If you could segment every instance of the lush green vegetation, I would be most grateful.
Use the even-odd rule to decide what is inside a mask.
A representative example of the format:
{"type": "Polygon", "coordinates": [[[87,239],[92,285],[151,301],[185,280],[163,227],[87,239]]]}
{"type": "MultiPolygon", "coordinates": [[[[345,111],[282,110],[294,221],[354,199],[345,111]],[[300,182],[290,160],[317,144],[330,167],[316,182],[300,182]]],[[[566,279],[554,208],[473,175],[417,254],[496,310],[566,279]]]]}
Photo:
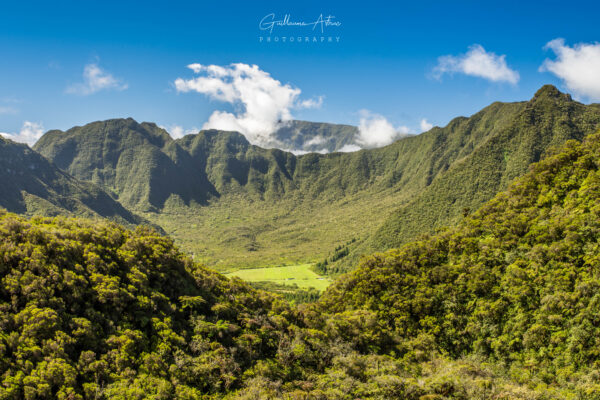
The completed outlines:
{"type": "Polygon", "coordinates": [[[263,290],[280,295],[291,303],[294,304],[311,303],[318,300],[322,292],[313,288],[299,288],[297,284],[281,284],[270,281],[258,281],[249,283],[252,287],[258,289],[263,290]]]}
{"type": "Polygon", "coordinates": [[[65,173],[39,154],[32,150],[26,145],[13,142],[0,136],[0,206],[15,212],[30,215],[61,215],[110,218],[124,224],[140,224],[146,221],[127,210],[98,186],[89,182],[79,180],[65,173]]]}
{"type": "Polygon", "coordinates": [[[455,226],[393,250],[366,258],[356,270],[334,281],[317,303],[293,307],[278,296],[254,289],[237,279],[230,280],[185,258],[169,240],[144,227],[132,232],[110,223],[95,224],[86,220],[38,217],[28,220],[3,212],[0,219],[0,398],[166,398],[411,399],[599,399],[600,276],[600,133],[589,136],[582,143],[573,140],[533,167],[530,172],[455,226]]]}
{"type": "Polygon", "coordinates": [[[377,330],[378,339],[371,346],[404,359],[418,357],[415,346],[431,343],[427,350],[453,359],[474,355],[503,366],[511,378],[530,387],[570,389],[573,398],[597,398],[600,394],[597,376],[600,359],[598,352],[600,297],[600,133],[586,138],[584,145],[572,140],[559,152],[533,167],[531,172],[516,182],[455,228],[365,260],[357,271],[336,282],[322,299],[321,307],[338,315],[364,313],[385,324],[377,330]]]}
{"type": "MultiPolygon", "coordinates": [[[[276,397],[303,398],[510,399],[595,399],[599,397],[598,370],[600,359],[598,352],[600,265],[600,133],[587,138],[584,143],[568,142],[560,151],[533,167],[532,171],[464,220],[458,226],[394,250],[365,259],[356,271],[342,277],[328,289],[318,303],[302,309],[308,328],[295,343],[302,348],[296,354],[297,374],[291,377],[276,369],[255,379],[237,394],[246,398],[276,397]],[[321,365],[314,364],[314,350],[320,355],[321,365]],[[329,343],[330,347],[319,347],[319,343],[329,343]]],[[[278,357],[279,366],[286,363],[278,357]]]]}
{"type": "Polygon", "coordinates": [[[521,104],[517,113],[504,122],[497,117],[491,118],[483,111],[468,119],[459,122],[460,127],[455,130],[458,136],[455,140],[464,140],[475,133],[476,121],[482,118],[489,118],[483,126],[498,127],[495,134],[486,136],[483,142],[477,143],[470,154],[449,165],[446,172],[437,176],[430,184],[408,202],[397,208],[370,237],[353,249],[348,257],[332,267],[333,272],[344,271],[353,266],[361,255],[398,247],[424,233],[432,233],[437,229],[457,222],[466,214],[477,209],[516,178],[524,174],[531,163],[538,161],[549,149],[560,145],[570,139],[580,140],[586,135],[597,130],[600,125],[600,104],[587,106],[573,101],[569,95],[561,93],[553,86],[545,86],[539,90],[531,101],[521,104]]]}
{"type": "Polygon", "coordinates": [[[321,261],[327,255],[340,243],[345,243],[358,236],[366,236],[380,225],[381,213],[393,211],[397,203],[387,194],[364,194],[350,199],[309,201],[305,203],[292,199],[283,199],[277,202],[265,202],[248,200],[241,195],[228,195],[201,207],[189,207],[168,203],[161,212],[139,213],[163,228],[178,244],[198,261],[226,273],[239,269],[269,265],[288,265],[321,261]],[[374,207],[362,210],[368,196],[374,207]],[[356,218],[358,212],[366,218],[356,218]]]}
{"type": "MultiPolygon", "coordinates": [[[[97,122],[63,132],[51,130],[36,144],[35,149],[65,171],[79,179],[93,181],[115,196],[126,207],[162,227],[193,258],[226,273],[234,268],[317,262],[330,258],[337,248],[356,237],[357,241],[348,246],[347,255],[327,264],[326,272],[335,275],[353,268],[361,255],[399,246],[418,235],[460,220],[465,209],[475,210],[527,170],[529,164],[540,159],[548,148],[572,139],[579,140],[596,129],[600,122],[600,106],[580,104],[551,86],[545,86],[529,102],[495,103],[468,118],[458,117],[443,128],[435,128],[421,135],[405,138],[383,148],[347,153],[295,155],[275,149],[264,149],[250,145],[242,135],[231,132],[205,131],[176,140],[154,124],[136,122],[130,119],[97,122]]],[[[327,144],[336,147],[351,135],[352,127],[296,122],[281,133],[283,140],[298,140],[297,130],[302,129],[309,138],[341,136],[327,144]]]]}
{"type": "Polygon", "coordinates": [[[144,227],[132,232],[113,224],[71,219],[36,217],[28,221],[2,211],[0,218],[0,399],[77,398],[198,398],[203,394],[220,393],[239,387],[243,372],[254,365],[257,360],[274,356],[282,337],[295,317],[285,302],[263,292],[257,292],[237,279],[233,281],[192,263],[176,250],[171,241],[144,227]]]}
{"type": "Polygon", "coordinates": [[[301,288],[314,288],[321,291],[325,290],[330,283],[330,280],[314,272],[312,264],[295,265],[279,267],[272,267],[245,269],[241,269],[225,275],[229,277],[236,276],[248,282],[271,282],[282,285],[296,285],[301,288]]]}
{"type": "Polygon", "coordinates": [[[352,239],[343,245],[339,245],[334,249],[333,254],[326,258],[322,261],[316,263],[315,268],[316,271],[322,274],[327,274],[330,270],[330,264],[333,264],[343,259],[349,255],[350,251],[350,246],[356,242],[356,238],[352,239]]]}

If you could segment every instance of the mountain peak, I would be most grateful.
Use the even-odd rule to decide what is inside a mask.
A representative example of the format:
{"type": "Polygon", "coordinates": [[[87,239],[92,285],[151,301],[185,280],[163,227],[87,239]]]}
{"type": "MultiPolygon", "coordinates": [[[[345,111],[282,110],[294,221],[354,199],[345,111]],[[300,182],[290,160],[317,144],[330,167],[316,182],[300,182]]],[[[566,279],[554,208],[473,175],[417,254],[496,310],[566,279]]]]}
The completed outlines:
{"type": "Polygon", "coordinates": [[[212,139],[217,138],[221,138],[233,139],[249,144],[248,138],[241,133],[237,131],[230,131],[214,129],[204,129],[199,132],[203,135],[212,139]]]}
{"type": "Polygon", "coordinates": [[[557,89],[554,85],[548,84],[541,87],[535,94],[532,100],[543,99],[562,99],[566,101],[572,101],[571,95],[562,92],[557,89]]]}

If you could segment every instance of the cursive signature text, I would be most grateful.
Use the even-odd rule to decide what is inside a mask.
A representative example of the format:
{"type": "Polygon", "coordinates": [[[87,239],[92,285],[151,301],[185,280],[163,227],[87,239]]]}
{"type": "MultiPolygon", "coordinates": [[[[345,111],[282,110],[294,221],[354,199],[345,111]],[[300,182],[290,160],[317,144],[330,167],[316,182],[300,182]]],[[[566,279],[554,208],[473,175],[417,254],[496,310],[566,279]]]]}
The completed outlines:
{"type": "Polygon", "coordinates": [[[321,13],[316,20],[312,22],[300,21],[293,21],[290,14],[285,14],[282,19],[276,19],[275,13],[270,13],[261,19],[258,27],[262,30],[267,30],[271,35],[275,27],[312,27],[313,32],[316,28],[320,28],[322,34],[327,27],[337,27],[341,26],[341,22],[335,20],[335,16],[329,15],[325,17],[321,13]]]}

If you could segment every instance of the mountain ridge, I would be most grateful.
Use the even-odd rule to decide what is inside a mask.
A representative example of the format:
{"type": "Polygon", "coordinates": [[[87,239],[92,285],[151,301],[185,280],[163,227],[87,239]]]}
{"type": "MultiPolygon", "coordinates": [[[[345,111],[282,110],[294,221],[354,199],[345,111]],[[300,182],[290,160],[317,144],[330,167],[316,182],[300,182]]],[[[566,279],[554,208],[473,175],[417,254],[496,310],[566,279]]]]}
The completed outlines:
{"type": "Polygon", "coordinates": [[[547,85],[537,91],[529,102],[523,103],[524,107],[516,116],[514,121],[486,142],[480,144],[481,148],[473,150],[470,158],[458,159],[449,169],[447,173],[441,176],[407,204],[393,212],[390,216],[366,243],[360,244],[350,252],[350,257],[340,262],[338,268],[344,269],[357,261],[360,255],[397,247],[416,238],[419,234],[432,233],[434,229],[449,225],[457,221],[470,211],[478,208],[496,193],[505,189],[510,182],[527,171],[530,164],[539,161],[548,149],[558,146],[569,139],[582,140],[585,135],[595,131],[600,126],[599,105],[585,105],[573,101],[570,95],[561,92],[553,86],[547,85]]]}
{"type": "Polygon", "coordinates": [[[45,158],[25,145],[0,137],[0,182],[2,182],[2,191],[0,195],[0,206],[12,211],[31,215],[36,214],[81,216],[110,218],[125,224],[136,224],[148,222],[126,209],[98,186],[90,182],[76,179],[61,170],[45,158]]]}
{"type": "Polygon", "coordinates": [[[42,137],[34,148],[79,179],[90,179],[115,195],[123,205],[162,226],[190,251],[212,265],[223,263],[234,245],[240,257],[225,263],[248,263],[252,265],[275,265],[288,262],[321,261],[334,247],[353,240],[349,257],[335,261],[337,265],[325,272],[336,273],[346,270],[363,254],[397,245],[421,232],[427,232],[456,220],[467,209],[475,209],[518,176],[526,172],[530,163],[539,160],[548,147],[593,132],[599,124],[600,106],[579,104],[552,86],[544,86],[528,101],[509,103],[495,102],[469,117],[456,117],[444,127],[436,127],[420,135],[407,137],[381,148],[342,153],[294,155],[285,151],[254,146],[241,134],[232,132],[206,131],[172,140],[165,131],[150,122],[140,124],[130,119],[99,122],[42,137]],[[220,242],[202,232],[201,226],[213,228],[220,242]],[[412,222],[405,224],[402,216],[408,212],[412,222]],[[352,215],[369,215],[361,222],[352,215]]]}

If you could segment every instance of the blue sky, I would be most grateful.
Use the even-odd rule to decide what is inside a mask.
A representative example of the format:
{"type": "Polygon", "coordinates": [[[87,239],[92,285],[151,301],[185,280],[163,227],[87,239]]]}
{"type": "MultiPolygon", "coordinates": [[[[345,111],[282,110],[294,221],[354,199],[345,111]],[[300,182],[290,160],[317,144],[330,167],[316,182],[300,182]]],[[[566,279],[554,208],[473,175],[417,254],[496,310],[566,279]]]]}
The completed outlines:
{"type": "MultiPolygon", "coordinates": [[[[194,79],[209,74],[206,70],[196,73],[186,66],[193,63],[226,67],[233,63],[254,65],[284,86],[302,91],[281,107],[293,118],[359,125],[364,118],[381,118],[394,128],[420,132],[422,120],[442,126],[455,116],[472,114],[493,101],[528,100],[542,84],[552,83],[584,102],[600,101],[597,64],[598,18],[600,7],[597,2],[521,1],[484,2],[480,1],[362,2],[246,2],[110,2],[20,2],[3,2],[0,11],[0,132],[18,133],[27,121],[31,130],[65,129],[97,120],[130,116],[139,121],[152,121],[162,126],[185,130],[202,127],[216,110],[239,118],[247,104],[244,96],[226,100],[205,88],[195,91],[194,79]],[[342,25],[329,27],[314,36],[339,37],[339,42],[321,43],[259,42],[270,34],[259,29],[259,21],[272,12],[278,20],[288,13],[293,21],[315,21],[320,14],[334,16],[342,25]],[[469,66],[470,56],[479,49],[484,65],[469,66]],[[553,68],[539,71],[546,58],[555,63],[553,68]],[[188,84],[185,91],[174,84],[178,77],[188,84]],[[556,38],[564,38],[550,49],[544,46],[556,38]],[[301,101],[310,100],[317,103],[321,105],[302,106],[301,101]],[[85,81],[85,66],[93,77],[85,81]]],[[[275,28],[270,37],[313,36],[311,28],[286,26],[275,28]]]]}

